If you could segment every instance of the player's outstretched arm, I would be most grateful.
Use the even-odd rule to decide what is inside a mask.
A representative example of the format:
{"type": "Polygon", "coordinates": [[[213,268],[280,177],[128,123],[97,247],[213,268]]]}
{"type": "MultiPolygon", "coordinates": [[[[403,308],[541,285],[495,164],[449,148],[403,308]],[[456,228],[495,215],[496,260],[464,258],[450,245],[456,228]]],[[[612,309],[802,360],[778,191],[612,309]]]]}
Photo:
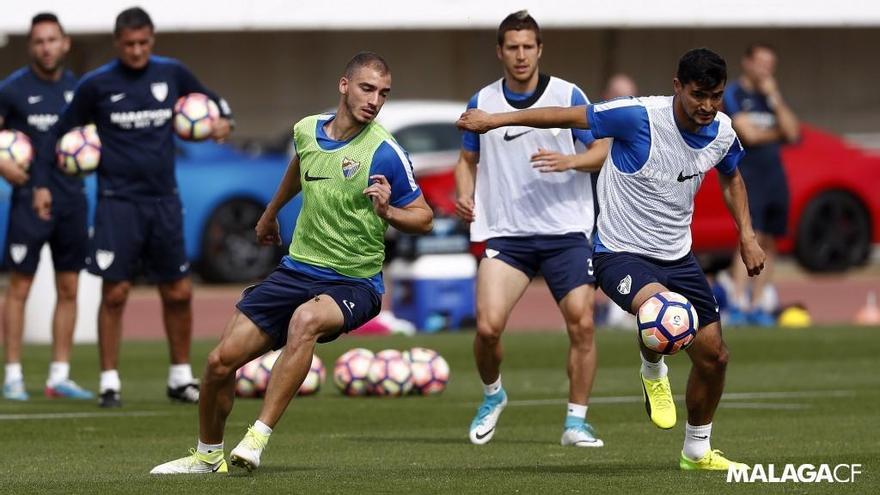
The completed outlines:
{"type": "Polygon", "coordinates": [[[401,232],[413,234],[427,234],[433,229],[433,212],[424,199],[423,195],[419,194],[415,199],[405,206],[397,207],[391,205],[392,187],[385,175],[378,174],[369,176],[370,185],[362,192],[371,199],[375,213],[401,232]]]}
{"type": "Polygon", "coordinates": [[[280,234],[280,228],[277,218],[278,213],[301,189],[300,163],[299,158],[296,154],[290,161],[286,171],[275,193],[255,227],[257,242],[263,245],[280,245],[282,241],[280,234]]]}
{"type": "Polygon", "coordinates": [[[585,105],[569,107],[542,107],[511,112],[497,113],[492,114],[476,109],[467,110],[457,121],[457,126],[461,129],[479,133],[483,133],[496,128],[507,126],[523,126],[539,128],[574,128],[589,129],[585,105]]]}
{"type": "Polygon", "coordinates": [[[568,170],[575,170],[587,173],[597,172],[601,170],[609,150],[609,139],[601,139],[593,142],[586,151],[570,155],[563,154],[553,151],[540,148],[530,159],[533,168],[543,173],[556,172],[562,172],[568,170]]]}
{"type": "Polygon", "coordinates": [[[726,206],[736,222],[740,237],[740,248],[742,259],[750,276],[756,276],[763,270],[766,257],[758,243],[752,225],[748,205],[746,186],[738,169],[734,169],[734,173],[730,175],[719,173],[721,187],[726,206]]]}

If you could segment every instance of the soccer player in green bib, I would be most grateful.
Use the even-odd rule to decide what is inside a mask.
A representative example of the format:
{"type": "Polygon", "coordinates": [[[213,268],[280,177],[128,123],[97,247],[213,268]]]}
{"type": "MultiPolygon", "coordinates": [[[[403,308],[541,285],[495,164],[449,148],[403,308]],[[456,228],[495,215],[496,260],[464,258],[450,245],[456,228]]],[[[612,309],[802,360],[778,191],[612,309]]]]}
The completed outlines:
{"type": "Polygon", "coordinates": [[[328,342],[361,325],[379,313],[383,288],[381,269],[384,257],[384,233],[389,224],[407,233],[428,233],[432,227],[433,215],[415,182],[407,154],[384,128],[374,122],[391,89],[391,72],[386,62],[375,53],[360,52],[348,63],[339,82],[340,99],[336,114],[308,116],[294,125],[293,135],[296,151],[275,194],[255,228],[259,242],[266,245],[281,244],[277,213],[297,192],[303,192],[303,205],[288,253],[273,273],[259,284],[246,289],[216,348],[209,354],[199,404],[199,440],[191,455],[156,466],[151,474],[202,473],[228,472],[223,443],[224,424],[233,407],[236,369],[271,349],[283,349],[274,367],[260,414],[241,442],[231,451],[230,464],[250,470],[259,467],[261,455],[271,434],[309,370],[316,343],[328,342]]]}

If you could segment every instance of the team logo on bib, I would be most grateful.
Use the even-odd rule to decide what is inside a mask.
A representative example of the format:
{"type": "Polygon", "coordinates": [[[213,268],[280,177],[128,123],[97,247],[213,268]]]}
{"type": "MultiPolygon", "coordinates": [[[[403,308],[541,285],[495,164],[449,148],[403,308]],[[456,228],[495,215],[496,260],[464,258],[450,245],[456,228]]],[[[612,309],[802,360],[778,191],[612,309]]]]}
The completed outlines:
{"type": "Polygon", "coordinates": [[[167,98],[168,92],[168,86],[166,82],[160,82],[156,83],[152,83],[150,88],[153,95],[157,101],[162,102],[167,98]]]}
{"type": "Polygon", "coordinates": [[[69,103],[71,100],[72,102],[74,92],[69,90],[68,91],[64,91],[63,95],[66,102],[69,103]]]}
{"type": "Polygon", "coordinates": [[[619,283],[617,287],[618,292],[623,295],[627,295],[630,293],[631,289],[632,280],[631,275],[628,275],[622,279],[619,283]]]}
{"type": "Polygon", "coordinates": [[[28,249],[26,245],[22,244],[10,244],[10,255],[12,259],[15,264],[19,264],[23,261],[27,254],[28,249]]]}
{"type": "Polygon", "coordinates": [[[104,250],[96,250],[95,258],[97,266],[102,270],[106,270],[113,262],[115,257],[115,253],[111,251],[104,250]]]}
{"type": "Polygon", "coordinates": [[[342,171],[345,179],[349,179],[356,175],[360,167],[360,163],[350,158],[344,157],[342,163],[342,171]]]}

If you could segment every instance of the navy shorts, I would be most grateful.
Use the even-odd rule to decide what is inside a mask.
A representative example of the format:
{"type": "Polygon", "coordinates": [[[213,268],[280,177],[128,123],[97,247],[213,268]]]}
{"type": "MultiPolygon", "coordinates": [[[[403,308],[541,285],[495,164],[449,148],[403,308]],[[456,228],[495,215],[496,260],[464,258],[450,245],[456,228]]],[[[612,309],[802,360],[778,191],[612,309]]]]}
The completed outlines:
{"type": "Polygon", "coordinates": [[[762,167],[763,163],[753,163],[744,159],[740,166],[740,171],[747,188],[749,208],[753,228],[758,232],[767,234],[777,237],[783,237],[787,232],[789,205],[789,194],[786,177],[781,169],[776,170],[766,167],[762,167]]]}
{"type": "Polygon", "coordinates": [[[593,272],[592,245],[584,233],[571,233],[562,235],[540,235],[524,237],[500,237],[492,238],[487,241],[484,257],[500,260],[521,271],[531,279],[540,271],[558,304],[571,290],[583,285],[595,285],[596,280],[593,272]]]}
{"type": "Polygon", "coordinates": [[[597,279],[604,293],[625,311],[630,312],[633,298],[645,285],[655,282],[663,285],[670,290],[681,294],[691,302],[697,311],[700,328],[719,320],[718,304],[700,266],[692,253],[678,260],[664,261],[629,253],[594,253],[594,259],[597,279]]]}
{"type": "Polygon", "coordinates": [[[28,274],[35,274],[37,267],[43,243],[49,242],[56,272],[77,272],[84,268],[88,249],[87,204],[85,196],[81,195],[61,200],[55,199],[52,209],[52,218],[47,221],[40,219],[32,209],[32,195],[23,193],[12,201],[8,226],[6,264],[12,271],[28,274]]]}
{"type": "Polygon", "coordinates": [[[135,201],[117,198],[101,197],[96,207],[94,233],[90,257],[87,261],[89,272],[110,281],[128,281],[143,270],[150,279],[160,283],[177,281],[189,274],[189,264],[184,247],[182,204],[177,196],[135,201]]]}
{"type": "Polygon", "coordinates": [[[330,281],[280,265],[259,284],[246,288],[236,307],[263,331],[274,339],[274,350],[283,347],[287,340],[288,330],[293,313],[298,307],[319,295],[326,295],[333,299],[339,307],[344,317],[344,323],[338,332],[322,336],[317,342],[322,343],[334,340],[344,333],[354,330],[378,315],[381,308],[381,296],[366,283],[348,283],[335,280],[330,281]]]}

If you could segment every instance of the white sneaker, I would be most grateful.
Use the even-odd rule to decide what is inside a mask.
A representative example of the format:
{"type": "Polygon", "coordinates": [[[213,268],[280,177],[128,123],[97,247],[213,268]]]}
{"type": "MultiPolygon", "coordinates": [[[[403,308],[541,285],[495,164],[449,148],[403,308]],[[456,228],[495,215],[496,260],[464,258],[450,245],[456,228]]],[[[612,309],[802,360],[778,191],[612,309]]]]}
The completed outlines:
{"type": "Polygon", "coordinates": [[[589,447],[602,447],[605,443],[600,439],[596,438],[595,433],[591,425],[585,423],[576,427],[566,428],[563,433],[560,442],[562,446],[589,447]]]}
{"type": "Polygon", "coordinates": [[[185,457],[164,463],[153,468],[149,474],[197,474],[228,473],[228,467],[223,455],[222,451],[213,452],[209,454],[203,454],[194,449],[190,449],[190,455],[185,457]]]}
{"type": "Polygon", "coordinates": [[[251,426],[248,430],[245,436],[231,452],[230,458],[230,462],[233,466],[245,469],[250,472],[259,467],[262,452],[266,447],[269,437],[258,432],[251,426]]]}
{"type": "Polygon", "coordinates": [[[470,425],[469,436],[471,443],[478,445],[482,445],[488,443],[494,436],[496,425],[501,413],[507,404],[507,397],[505,392],[502,388],[499,392],[490,396],[485,396],[483,401],[470,425]]]}

